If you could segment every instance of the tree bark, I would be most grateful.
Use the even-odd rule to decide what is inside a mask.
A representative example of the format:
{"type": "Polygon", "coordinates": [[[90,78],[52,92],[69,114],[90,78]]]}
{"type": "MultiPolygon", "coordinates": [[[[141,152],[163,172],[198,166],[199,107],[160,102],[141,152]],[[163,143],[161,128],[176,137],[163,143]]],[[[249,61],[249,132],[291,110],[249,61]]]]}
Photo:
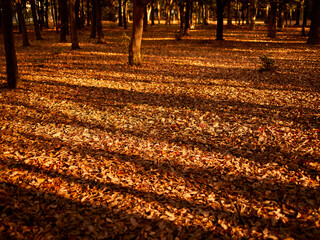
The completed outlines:
{"type": "Polygon", "coordinates": [[[87,26],[90,26],[90,0],[87,0],[87,26]]]}
{"type": "Polygon", "coordinates": [[[180,3],[180,34],[182,34],[184,27],[184,20],[185,16],[184,12],[185,14],[184,7],[185,9],[184,3],[180,3]]]}
{"type": "Polygon", "coordinates": [[[122,16],[122,1],[120,0],[118,0],[118,16],[119,14],[118,19],[119,19],[118,26],[121,27],[122,27],[123,23],[122,25],[122,19],[123,21],[122,16]]]}
{"type": "Polygon", "coordinates": [[[6,60],[7,81],[8,87],[13,89],[19,87],[21,82],[19,76],[18,72],[17,61],[14,42],[13,33],[12,12],[12,1],[6,0],[8,1],[0,1],[3,10],[2,15],[3,31],[6,60]]]}
{"type": "MultiPolygon", "coordinates": [[[[300,20],[301,6],[301,2],[299,2],[297,3],[297,7],[296,14],[297,12],[296,17],[296,24],[295,25],[299,26],[300,24],[300,20]]],[[[318,0],[314,0],[316,1],[318,0]]]]}
{"type": "Polygon", "coordinates": [[[80,10],[80,0],[76,0],[75,2],[74,11],[75,13],[76,25],[79,30],[81,27],[81,20],[79,16],[80,10]]]}
{"type": "Polygon", "coordinates": [[[320,42],[320,0],[315,0],[313,1],[312,10],[311,23],[309,35],[307,42],[309,44],[319,44],[320,42]]]}
{"type": "Polygon", "coordinates": [[[77,30],[77,26],[75,14],[75,0],[69,0],[69,9],[70,23],[71,35],[71,39],[72,47],[71,45],[72,50],[75,50],[80,48],[78,39],[77,30]]]}
{"type": "Polygon", "coordinates": [[[209,18],[208,13],[208,4],[205,3],[204,8],[204,13],[203,24],[205,25],[209,25],[208,18],[209,18]]]}
{"type": "Polygon", "coordinates": [[[285,2],[280,2],[279,4],[278,17],[278,21],[277,26],[280,31],[282,31],[284,28],[284,15],[285,9],[286,5],[285,7],[285,2]]]}
{"type": "Polygon", "coordinates": [[[27,30],[23,13],[22,9],[21,0],[17,0],[16,3],[16,8],[18,15],[19,21],[21,25],[22,37],[23,47],[31,46],[30,45],[28,38],[27,30]]]}
{"type": "Polygon", "coordinates": [[[39,25],[39,23],[37,19],[37,15],[36,10],[35,0],[29,0],[31,6],[32,14],[33,21],[35,30],[36,38],[38,40],[42,40],[43,38],[41,36],[39,25]]]}
{"type": "Polygon", "coordinates": [[[46,28],[49,28],[49,18],[48,20],[49,16],[48,18],[49,6],[49,2],[50,1],[46,0],[45,5],[45,24],[46,28]]]}
{"type": "Polygon", "coordinates": [[[257,6],[256,8],[257,4],[257,0],[251,0],[250,15],[250,30],[255,30],[256,26],[256,22],[257,6]]]}
{"type": "Polygon", "coordinates": [[[54,13],[54,18],[56,30],[57,33],[59,33],[58,20],[58,14],[57,9],[56,0],[52,0],[51,4],[53,5],[54,13]]]}
{"type": "MultiPolygon", "coordinates": [[[[1,25],[3,25],[2,21],[3,23],[2,16],[2,8],[0,7],[0,28],[1,30],[3,26],[1,25]]],[[[0,0],[0,5],[1,7],[1,2],[0,0]]]]}
{"type": "Polygon", "coordinates": [[[133,28],[132,35],[129,47],[129,65],[133,66],[133,65],[137,66],[141,65],[141,53],[140,53],[142,37],[143,29],[143,21],[145,6],[147,4],[140,0],[133,0],[133,28]]]}
{"type": "Polygon", "coordinates": [[[59,0],[59,10],[61,23],[60,38],[59,43],[67,42],[67,41],[66,37],[68,33],[68,11],[67,0],[59,0]]]}
{"type": "Polygon", "coordinates": [[[217,35],[216,40],[223,40],[223,13],[224,9],[222,0],[216,0],[217,6],[217,35]]]}
{"type": "Polygon", "coordinates": [[[189,35],[190,31],[190,20],[191,4],[191,0],[187,0],[186,3],[186,8],[184,18],[185,21],[184,26],[184,35],[189,35]]]}
{"type": "Polygon", "coordinates": [[[144,9],[143,24],[143,31],[146,32],[148,31],[148,20],[147,11],[148,13],[147,8],[147,4],[144,9]]]}
{"type": "Polygon", "coordinates": [[[301,35],[305,37],[306,35],[307,37],[306,31],[305,33],[305,29],[307,25],[308,13],[310,5],[310,4],[309,0],[305,0],[304,3],[304,9],[303,18],[302,31],[301,35]]]}
{"type": "Polygon", "coordinates": [[[228,1],[228,6],[227,4],[228,12],[227,10],[228,15],[227,20],[227,25],[228,27],[232,27],[233,23],[232,25],[232,16],[233,10],[232,5],[232,1],[230,1],[232,0],[228,1]]]}
{"type": "Polygon", "coordinates": [[[39,6],[38,5],[39,9],[38,7],[39,12],[38,10],[39,20],[40,28],[41,32],[43,30],[44,22],[44,7],[43,0],[38,0],[39,6]]]}
{"type": "Polygon", "coordinates": [[[272,1],[270,4],[270,10],[268,24],[268,34],[267,36],[271,38],[275,38],[276,36],[276,24],[277,8],[277,3],[272,1]]]}
{"type": "Polygon", "coordinates": [[[124,0],[123,5],[123,21],[124,29],[127,29],[127,0],[124,0]]]}
{"type": "Polygon", "coordinates": [[[154,6],[154,2],[152,2],[151,5],[151,26],[154,26],[155,24],[154,19],[155,21],[155,18],[154,13],[155,15],[154,6]]]}
{"type": "Polygon", "coordinates": [[[98,39],[98,43],[102,43],[103,42],[104,34],[103,36],[102,20],[102,11],[101,0],[96,0],[96,7],[97,7],[96,11],[97,21],[96,19],[97,27],[98,39]]]}
{"type": "Polygon", "coordinates": [[[96,0],[91,0],[91,5],[92,9],[91,14],[91,23],[90,34],[90,38],[95,38],[96,36],[97,19],[97,13],[96,0]]]}

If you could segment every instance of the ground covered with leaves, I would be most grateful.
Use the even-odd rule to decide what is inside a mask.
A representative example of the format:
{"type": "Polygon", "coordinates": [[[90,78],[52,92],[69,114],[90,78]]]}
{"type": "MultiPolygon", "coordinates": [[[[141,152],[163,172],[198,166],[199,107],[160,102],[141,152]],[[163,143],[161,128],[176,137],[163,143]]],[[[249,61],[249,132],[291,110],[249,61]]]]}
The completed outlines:
{"type": "MultiPolygon", "coordinates": [[[[300,37],[300,29],[295,27],[288,28],[275,39],[266,38],[266,27],[258,26],[257,31],[249,31],[245,26],[225,30],[225,41],[214,41],[214,26],[200,27],[178,42],[175,38],[177,26],[152,26],[144,33],[143,50],[143,67],[131,67],[127,65],[127,37],[123,35],[124,30],[113,24],[105,24],[105,43],[99,44],[90,38],[88,29],[80,31],[80,50],[72,51],[69,44],[58,43],[58,35],[53,31],[43,31],[44,41],[36,41],[31,34],[32,47],[21,48],[20,36],[16,34],[17,54],[22,87],[16,90],[0,89],[0,239],[245,239],[317,239],[320,235],[320,155],[319,151],[320,107],[320,47],[305,44],[306,38],[300,37]],[[260,57],[266,55],[275,60],[276,71],[258,71],[261,66],[260,57]]],[[[5,84],[5,58],[0,55],[0,84],[5,84]]],[[[130,37],[130,29],[125,33],[130,37]]]]}

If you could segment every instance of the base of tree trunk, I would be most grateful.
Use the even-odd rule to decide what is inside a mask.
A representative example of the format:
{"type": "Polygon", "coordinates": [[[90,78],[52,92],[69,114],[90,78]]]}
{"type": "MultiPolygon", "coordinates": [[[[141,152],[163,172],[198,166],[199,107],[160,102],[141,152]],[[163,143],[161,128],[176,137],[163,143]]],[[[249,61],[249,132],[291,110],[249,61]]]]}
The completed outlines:
{"type": "Polygon", "coordinates": [[[129,53],[129,65],[132,66],[140,66],[141,64],[141,55],[139,54],[135,54],[129,53]]]}

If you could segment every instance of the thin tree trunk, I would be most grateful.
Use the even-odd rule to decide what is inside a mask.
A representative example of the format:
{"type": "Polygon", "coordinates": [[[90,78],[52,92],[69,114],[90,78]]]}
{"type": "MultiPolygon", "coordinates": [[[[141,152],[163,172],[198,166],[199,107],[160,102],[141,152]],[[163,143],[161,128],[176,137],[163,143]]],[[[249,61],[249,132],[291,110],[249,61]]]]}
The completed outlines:
{"type": "Polygon", "coordinates": [[[282,3],[279,3],[278,20],[277,26],[280,31],[282,31],[284,28],[284,17],[285,7],[286,7],[284,2],[280,2],[282,3]]]}
{"type": "Polygon", "coordinates": [[[313,1],[312,10],[311,23],[309,35],[307,42],[309,44],[319,44],[320,42],[320,0],[315,0],[313,1]]]}
{"type": "Polygon", "coordinates": [[[219,40],[223,40],[223,5],[222,0],[218,0],[216,1],[217,3],[217,38],[215,39],[219,40]]]}
{"type": "Polygon", "coordinates": [[[155,15],[154,6],[154,2],[152,2],[151,5],[151,26],[155,25],[155,21],[154,23],[155,18],[154,13],[155,15]]]}
{"type": "Polygon", "coordinates": [[[159,2],[158,0],[158,5],[157,10],[158,8],[157,14],[158,12],[158,24],[162,23],[161,22],[161,7],[159,2]]]}
{"type": "Polygon", "coordinates": [[[98,43],[102,43],[103,42],[104,34],[103,36],[102,20],[102,11],[101,0],[96,0],[96,4],[97,10],[96,8],[97,20],[97,27],[98,39],[98,43]]]}
{"type": "Polygon", "coordinates": [[[57,34],[59,32],[58,19],[58,14],[57,9],[56,0],[52,0],[52,2],[54,10],[54,14],[55,22],[56,30],[57,34]]]}
{"type": "Polygon", "coordinates": [[[148,28],[148,24],[147,9],[147,4],[144,9],[143,25],[143,31],[146,32],[147,32],[148,28]]]}
{"type": "Polygon", "coordinates": [[[118,16],[119,14],[118,19],[119,19],[118,26],[121,27],[122,27],[123,23],[122,25],[122,0],[118,0],[118,16]]]}
{"type": "Polygon", "coordinates": [[[45,5],[45,24],[46,28],[49,28],[49,18],[48,20],[49,16],[48,18],[49,13],[48,15],[49,9],[49,2],[50,1],[46,0],[45,5]]]}
{"type": "Polygon", "coordinates": [[[124,0],[123,5],[123,21],[124,29],[127,29],[127,0],[124,0]]]}
{"type": "Polygon", "coordinates": [[[14,43],[13,33],[12,12],[12,1],[7,0],[9,1],[0,1],[3,10],[2,15],[3,31],[6,60],[7,81],[8,87],[13,89],[19,87],[20,83],[20,80],[18,72],[17,61],[14,43]]]}
{"type": "Polygon", "coordinates": [[[277,3],[272,1],[270,4],[270,10],[268,24],[268,37],[275,38],[276,36],[276,24],[277,8],[277,3]]]}
{"type": "Polygon", "coordinates": [[[305,0],[304,3],[304,9],[303,18],[302,31],[301,35],[302,33],[302,36],[307,36],[306,31],[305,33],[305,29],[307,25],[308,13],[310,5],[310,4],[309,0],[305,0]]]}
{"type": "Polygon", "coordinates": [[[91,23],[90,34],[90,38],[94,38],[96,37],[96,33],[97,21],[96,0],[91,0],[91,5],[92,9],[91,14],[91,23]]]}
{"type": "Polygon", "coordinates": [[[71,39],[72,47],[71,45],[72,50],[75,50],[80,48],[78,39],[77,30],[77,26],[75,14],[75,0],[69,0],[69,9],[70,23],[71,35],[71,39]]]}
{"type": "Polygon", "coordinates": [[[208,18],[209,17],[208,14],[208,6],[206,3],[204,6],[204,17],[203,21],[204,25],[209,25],[208,18]]]}
{"type": "Polygon", "coordinates": [[[228,6],[227,4],[228,12],[227,10],[228,15],[227,20],[227,25],[228,27],[232,27],[233,23],[232,25],[232,16],[233,10],[232,5],[232,1],[230,1],[232,0],[228,1],[228,6]]]}
{"type": "Polygon", "coordinates": [[[44,22],[44,7],[43,0],[39,0],[39,5],[40,3],[39,8],[39,18],[40,28],[41,32],[43,30],[44,22]]]}
{"type": "Polygon", "coordinates": [[[80,0],[75,0],[75,4],[74,9],[75,13],[76,25],[79,30],[81,27],[81,20],[79,16],[80,8],[80,0]]]}
{"type": "Polygon", "coordinates": [[[185,22],[184,17],[184,3],[180,3],[180,35],[183,31],[184,27],[184,20],[185,22]]]}
{"type": "Polygon", "coordinates": [[[246,25],[249,25],[250,23],[250,8],[249,4],[247,4],[246,11],[246,25]]]}
{"type": "MultiPolygon", "coordinates": [[[[0,7],[0,29],[2,29],[3,25],[2,27],[3,23],[2,25],[3,22],[2,17],[2,8],[0,7]]],[[[0,6],[1,6],[1,0],[0,2],[0,6]]]]}
{"type": "Polygon", "coordinates": [[[33,20],[35,31],[37,41],[38,40],[42,40],[43,38],[41,36],[39,25],[37,18],[36,8],[35,1],[36,0],[29,0],[31,7],[33,20]]]}
{"type": "Polygon", "coordinates": [[[27,30],[23,13],[22,9],[21,0],[17,0],[16,3],[16,7],[18,15],[19,21],[21,25],[22,36],[23,46],[24,47],[30,46],[30,44],[28,38],[27,30]]]}
{"type": "Polygon", "coordinates": [[[129,47],[129,65],[133,66],[133,65],[137,66],[141,65],[141,54],[140,52],[142,39],[143,27],[143,21],[145,6],[146,4],[138,0],[133,0],[133,28],[132,35],[129,47]]]}
{"type": "Polygon", "coordinates": [[[256,18],[257,10],[256,6],[257,4],[257,0],[251,0],[250,15],[250,30],[255,30],[256,26],[256,18]]]}
{"type": "Polygon", "coordinates": [[[61,23],[60,38],[59,42],[67,42],[66,35],[67,37],[68,31],[68,10],[67,1],[65,0],[59,0],[59,10],[61,23]]]}
{"type": "Polygon", "coordinates": [[[184,35],[189,35],[190,31],[190,9],[191,11],[190,7],[191,3],[189,2],[192,0],[187,0],[186,3],[185,17],[184,30],[184,35]]]}
{"type": "MultiPolygon", "coordinates": [[[[297,12],[296,17],[296,24],[295,25],[299,26],[300,24],[300,20],[301,6],[301,2],[299,2],[297,3],[297,7],[296,14],[297,12]]],[[[316,1],[318,0],[314,0],[316,1]]]]}
{"type": "Polygon", "coordinates": [[[90,26],[90,0],[87,0],[87,26],[90,26]]]}

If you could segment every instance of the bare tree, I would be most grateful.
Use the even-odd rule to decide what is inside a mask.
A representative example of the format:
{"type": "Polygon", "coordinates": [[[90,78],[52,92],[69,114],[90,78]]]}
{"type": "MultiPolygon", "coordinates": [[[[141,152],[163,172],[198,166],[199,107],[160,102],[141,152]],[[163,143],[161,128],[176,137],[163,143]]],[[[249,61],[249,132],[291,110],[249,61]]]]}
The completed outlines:
{"type": "Polygon", "coordinates": [[[18,72],[16,53],[15,48],[13,34],[12,12],[12,2],[11,0],[8,0],[4,1],[0,1],[3,10],[2,15],[3,29],[4,43],[6,59],[7,81],[9,88],[13,89],[19,87],[20,83],[20,80],[18,72]]]}
{"type": "Polygon", "coordinates": [[[133,28],[131,40],[129,46],[129,64],[138,66],[141,65],[141,54],[140,50],[141,50],[142,35],[143,31],[143,24],[144,12],[146,4],[150,1],[147,0],[133,0],[133,28]]]}

